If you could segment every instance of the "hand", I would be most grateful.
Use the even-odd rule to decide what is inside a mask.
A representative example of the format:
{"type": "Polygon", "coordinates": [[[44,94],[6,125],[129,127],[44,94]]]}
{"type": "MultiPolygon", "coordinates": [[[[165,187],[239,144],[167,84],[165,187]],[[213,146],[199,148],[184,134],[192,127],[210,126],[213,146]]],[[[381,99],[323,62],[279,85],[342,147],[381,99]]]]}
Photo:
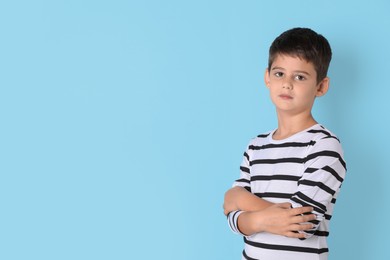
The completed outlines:
{"type": "MultiPolygon", "coordinates": [[[[305,238],[305,234],[301,233],[298,233],[298,231],[304,231],[312,229],[315,226],[312,224],[307,222],[316,218],[314,214],[301,215],[305,213],[309,213],[313,210],[311,207],[307,207],[291,208],[291,203],[278,203],[280,204],[275,204],[261,211],[249,212],[250,216],[248,216],[253,226],[252,226],[255,233],[263,231],[288,237],[297,238],[305,238]]],[[[240,227],[240,221],[239,224],[240,227]]]]}

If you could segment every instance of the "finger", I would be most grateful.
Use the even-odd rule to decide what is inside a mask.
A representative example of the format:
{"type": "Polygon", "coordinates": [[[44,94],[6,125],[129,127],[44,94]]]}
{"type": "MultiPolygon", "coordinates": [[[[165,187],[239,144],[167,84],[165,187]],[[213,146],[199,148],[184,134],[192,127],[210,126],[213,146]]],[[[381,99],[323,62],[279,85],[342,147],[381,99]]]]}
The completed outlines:
{"type": "Polygon", "coordinates": [[[317,219],[315,218],[317,217],[313,214],[308,214],[310,215],[299,215],[292,218],[291,219],[292,223],[297,223],[295,224],[302,223],[309,222],[309,221],[317,219]]]}
{"type": "Polygon", "coordinates": [[[291,231],[305,231],[310,230],[314,228],[314,225],[309,223],[307,224],[296,224],[291,226],[291,231]]]}
{"type": "Polygon", "coordinates": [[[305,238],[305,234],[291,231],[289,233],[288,231],[285,235],[286,237],[295,238],[305,238]]]}
{"type": "Polygon", "coordinates": [[[313,210],[313,208],[311,207],[299,207],[291,209],[290,213],[293,215],[299,215],[312,212],[313,210]]]}

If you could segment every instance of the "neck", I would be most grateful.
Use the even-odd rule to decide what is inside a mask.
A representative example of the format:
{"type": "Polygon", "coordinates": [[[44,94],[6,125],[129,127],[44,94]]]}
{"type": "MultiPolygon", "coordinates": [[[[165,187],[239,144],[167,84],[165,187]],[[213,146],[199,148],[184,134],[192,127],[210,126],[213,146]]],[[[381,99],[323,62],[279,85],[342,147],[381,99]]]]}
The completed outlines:
{"type": "Polygon", "coordinates": [[[295,134],[316,124],[318,124],[317,123],[311,114],[306,115],[302,115],[290,116],[292,115],[285,116],[282,114],[278,113],[278,127],[273,136],[274,139],[284,139],[289,137],[295,134]]]}

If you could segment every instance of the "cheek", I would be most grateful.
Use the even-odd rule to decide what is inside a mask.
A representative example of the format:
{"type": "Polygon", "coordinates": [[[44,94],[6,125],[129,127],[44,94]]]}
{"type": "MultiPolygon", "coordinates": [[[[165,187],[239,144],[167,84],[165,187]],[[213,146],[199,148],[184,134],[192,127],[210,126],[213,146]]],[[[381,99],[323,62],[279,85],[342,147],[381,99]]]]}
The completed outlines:
{"type": "Polygon", "coordinates": [[[308,92],[307,94],[306,92],[305,99],[306,101],[310,103],[314,102],[314,101],[316,97],[316,93],[314,92],[308,92]]]}
{"type": "Polygon", "coordinates": [[[272,102],[275,103],[276,98],[277,94],[275,92],[270,89],[269,90],[269,96],[272,102]]]}
{"type": "Polygon", "coordinates": [[[307,97],[309,99],[310,99],[316,96],[317,93],[316,89],[313,89],[309,88],[311,89],[306,89],[306,90],[301,92],[301,95],[307,97]]]}
{"type": "Polygon", "coordinates": [[[277,91],[274,91],[276,90],[272,87],[270,87],[269,90],[269,95],[272,97],[277,95],[277,91]]]}

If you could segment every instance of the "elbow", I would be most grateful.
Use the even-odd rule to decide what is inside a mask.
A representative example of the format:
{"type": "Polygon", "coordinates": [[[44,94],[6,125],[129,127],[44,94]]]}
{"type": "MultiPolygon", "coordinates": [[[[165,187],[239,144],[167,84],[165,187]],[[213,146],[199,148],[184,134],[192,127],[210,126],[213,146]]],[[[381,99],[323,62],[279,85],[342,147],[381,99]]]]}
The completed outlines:
{"type": "Polygon", "coordinates": [[[230,211],[229,210],[228,203],[229,191],[230,191],[229,189],[226,193],[225,191],[223,204],[222,206],[223,210],[223,214],[226,216],[228,216],[228,215],[230,211]]]}
{"type": "Polygon", "coordinates": [[[237,186],[238,187],[234,187],[225,192],[224,197],[223,207],[224,213],[226,216],[231,212],[238,209],[238,208],[235,202],[234,197],[237,196],[237,191],[238,191],[242,188],[237,186]]]}
{"type": "Polygon", "coordinates": [[[226,216],[228,216],[229,212],[230,213],[225,205],[225,203],[223,203],[223,214],[226,216]]]}
{"type": "Polygon", "coordinates": [[[231,189],[227,191],[224,196],[223,209],[224,215],[227,216],[230,212],[234,210],[234,205],[233,207],[231,200],[232,202],[231,197],[231,189]]]}
{"type": "Polygon", "coordinates": [[[225,216],[226,215],[233,211],[241,209],[240,206],[239,199],[244,193],[248,193],[249,192],[247,188],[239,186],[236,186],[230,189],[225,193],[223,207],[225,216]]]}

